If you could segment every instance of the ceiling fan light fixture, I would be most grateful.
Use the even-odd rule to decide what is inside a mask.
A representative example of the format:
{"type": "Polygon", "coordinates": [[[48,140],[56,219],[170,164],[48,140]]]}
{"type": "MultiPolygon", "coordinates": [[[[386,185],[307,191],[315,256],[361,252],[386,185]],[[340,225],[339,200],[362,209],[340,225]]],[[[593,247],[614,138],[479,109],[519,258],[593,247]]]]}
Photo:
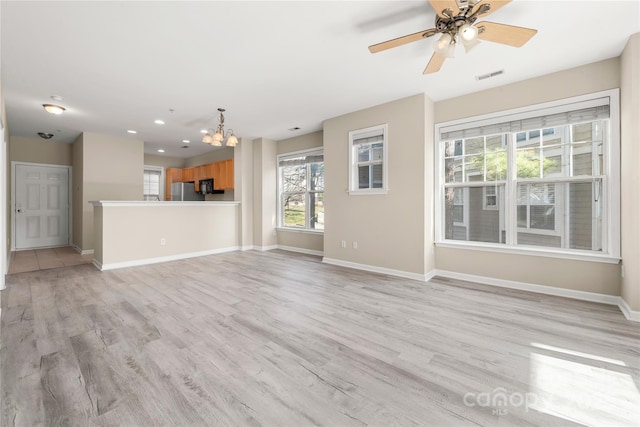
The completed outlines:
{"type": "Polygon", "coordinates": [[[458,34],[460,38],[463,45],[476,41],[478,36],[478,28],[472,25],[468,24],[464,24],[458,29],[458,34]]]}
{"type": "Polygon", "coordinates": [[[447,56],[448,52],[451,47],[453,39],[449,33],[443,33],[441,37],[433,43],[433,47],[435,52],[442,55],[447,56]]]}
{"type": "Polygon", "coordinates": [[[467,53],[476,46],[480,44],[480,41],[476,39],[476,40],[463,44],[465,49],[465,53],[467,53]]]}

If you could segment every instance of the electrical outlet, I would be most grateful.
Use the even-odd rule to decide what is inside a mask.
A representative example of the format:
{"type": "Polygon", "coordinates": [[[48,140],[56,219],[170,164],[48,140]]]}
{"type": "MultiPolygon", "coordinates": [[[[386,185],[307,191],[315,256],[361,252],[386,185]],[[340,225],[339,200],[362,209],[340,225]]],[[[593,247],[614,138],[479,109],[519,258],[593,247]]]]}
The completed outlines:
{"type": "Polygon", "coordinates": [[[342,248],[346,248],[346,241],[344,240],[341,241],[341,246],[342,248]]]}
{"type": "Polygon", "coordinates": [[[353,249],[357,249],[358,247],[358,243],[357,241],[353,241],[352,243],[352,247],[353,249]]]}
{"type": "Polygon", "coordinates": [[[166,238],[161,238],[160,241],[160,245],[162,246],[166,245],[166,238]]]}

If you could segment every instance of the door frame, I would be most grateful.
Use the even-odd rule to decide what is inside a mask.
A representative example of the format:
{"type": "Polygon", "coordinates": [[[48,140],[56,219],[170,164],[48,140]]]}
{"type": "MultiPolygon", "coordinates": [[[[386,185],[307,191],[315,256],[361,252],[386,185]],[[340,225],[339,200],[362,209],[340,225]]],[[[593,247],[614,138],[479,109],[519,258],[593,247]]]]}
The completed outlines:
{"type": "Polygon", "coordinates": [[[16,166],[19,165],[39,167],[51,167],[61,169],[66,169],[68,173],[68,226],[69,246],[73,241],[73,225],[72,180],[72,166],[68,165],[62,165],[26,162],[16,161],[12,161],[11,164],[11,251],[16,251],[15,239],[16,229],[16,220],[15,216],[16,210],[15,206],[16,198],[16,166]]]}

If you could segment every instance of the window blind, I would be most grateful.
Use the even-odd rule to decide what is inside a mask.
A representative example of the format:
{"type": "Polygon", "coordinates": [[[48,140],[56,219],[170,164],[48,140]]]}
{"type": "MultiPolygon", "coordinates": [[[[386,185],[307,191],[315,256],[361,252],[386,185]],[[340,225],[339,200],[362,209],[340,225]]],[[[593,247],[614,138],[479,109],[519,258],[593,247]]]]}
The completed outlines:
{"type": "Polygon", "coordinates": [[[278,163],[280,167],[294,166],[298,166],[305,165],[311,163],[319,163],[323,162],[323,154],[312,153],[312,154],[305,155],[292,157],[281,157],[278,163]]]}
{"type": "Polygon", "coordinates": [[[468,122],[441,128],[439,137],[441,141],[446,141],[506,133],[510,133],[568,125],[610,118],[609,98],[606,97],[564,106],[564,111],[558,111],[558,107],[541,110],[534,110],[526,113],[509,115],[488,120],[468,122]]]}
{"type": "Polygon", "coordinates": [[[361,145],[365,144],[382,143],[384,140],[384,135],[381,133],[376,135],[357,138],[353,140],[353,145],[361,145]]]}

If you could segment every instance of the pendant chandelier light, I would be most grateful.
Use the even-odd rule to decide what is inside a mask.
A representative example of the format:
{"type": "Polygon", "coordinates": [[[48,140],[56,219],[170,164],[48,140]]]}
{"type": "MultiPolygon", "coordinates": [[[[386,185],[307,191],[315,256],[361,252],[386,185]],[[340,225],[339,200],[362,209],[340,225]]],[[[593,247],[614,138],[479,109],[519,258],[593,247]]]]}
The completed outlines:
{"type": "Polygon", "coordinates": [[[223,114],[226,110],[223,108],[218,108],[219,114],[218,118],[219,122],[217,129],[215,131],[212,129],[208,129],[202,140],[203,143],[209,144],[213,146],[222,146],[226,139],[226,146],[231,147],[235,147],[238,143],[238,139],[234,134],[232,129],[229,129],[225,135],[224,126],[224,116],[223,114]]]}

